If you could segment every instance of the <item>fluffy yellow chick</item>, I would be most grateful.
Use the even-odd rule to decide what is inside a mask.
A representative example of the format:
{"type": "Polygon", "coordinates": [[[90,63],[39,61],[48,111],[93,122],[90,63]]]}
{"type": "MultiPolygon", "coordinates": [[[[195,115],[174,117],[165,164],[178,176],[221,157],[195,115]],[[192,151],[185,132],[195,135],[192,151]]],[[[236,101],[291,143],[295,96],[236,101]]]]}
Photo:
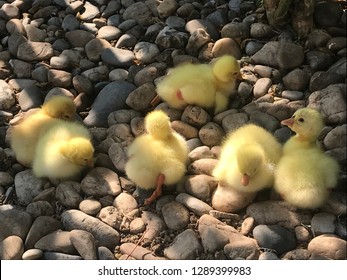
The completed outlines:
{"type": "Polygon", "coordinates": [[[129,179],[133,181],[139,188],[146,189],[155,189],[152,195],[144,201],[146,205],[150,204],[160,195],[163,184],[172,185],[178,182],[184,176],[186,169],[186,164],[188,157],[188,147],[184,138],[172,129],[169,117],[161,110],[149,112],[145,118],[145,125],[146,133],[136,138],[129,146],[127,152],[128,159],[125,167],[125,171],[129,179]]]}
{"type": "Polygon", "coordinates": [[[173,108],[181,109],[188,104],[194,105],[198,105],[205,108],[215,108],[215,114],[219,113],[227,108],[229,97],[235,87],[235,81],[240,75],[240,68],[238,62],[233,56],[226,55],[215,59],[211,64],[198,64],[186,63],[169,70],[168,74],[157,84],[157,94],[173,108]]]}
{"type": "Polygon", "coordinates": [[[313,209],[321,207],[325,202],[329,195],[331,189],[335,187],[338,181],[339,166],[336,160],[329,156],[316,144],[318,136],[324,125],[322,117],[318,111],[307,108],[297,110],[292,118],[280,122],[292,129],[297,134],[285,142],[283,156],[276,167],[274,188],[282,197],[286,201],[294,206],[301,208],[313,209]]]}
{"type": "Polygon", "coordinates": [[[74,179],[87,167],[93,166],[93,157],[94,149],[91,140],[91,136],[87,128],[85,128],[82,124],[75,122],[68,122],[61,120],[57,120],[51,127],[41,134],[37,144],[37,147],[33,163],[33,173],[38,177],[47,177],[53,179],[74,179]]]}
{"type": "Polygon", "coordinates": [[[254,124],[246,124],[229,134],[222,145],[219,161],[212,173],[214,177],[225,185],[242,192],[254,193],[266,187],[271,187],[273,184],[273,179],[274,166],[280,159],[282,152],[282,146],[272,134],[263,128],[254,124]]]}
{"type": "Polygon", "coordinates": [[[33,113],[28,112],[28,115],[10,128],[10,145],[16,156],[18,162],[25,166],[30,167],[34,158],[36,146],[40,133],[45,130],[54,123],[56,119],[60,119],[71,120],[74,116],[76,109],[72,99],[66,96],[54,96],[43,104],[41,108],[35,109],[33,113]]]}

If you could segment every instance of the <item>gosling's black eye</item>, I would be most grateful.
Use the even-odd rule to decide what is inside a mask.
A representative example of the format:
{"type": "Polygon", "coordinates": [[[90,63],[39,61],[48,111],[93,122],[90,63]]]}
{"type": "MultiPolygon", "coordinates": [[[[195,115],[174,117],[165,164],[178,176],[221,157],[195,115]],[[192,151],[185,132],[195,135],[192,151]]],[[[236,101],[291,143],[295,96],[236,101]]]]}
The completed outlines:
{"type": "Polygon", "coordinates": [[[299,118],[298,120],[300,123],[304,123],[304,119],[303,118],[299,118]]]}

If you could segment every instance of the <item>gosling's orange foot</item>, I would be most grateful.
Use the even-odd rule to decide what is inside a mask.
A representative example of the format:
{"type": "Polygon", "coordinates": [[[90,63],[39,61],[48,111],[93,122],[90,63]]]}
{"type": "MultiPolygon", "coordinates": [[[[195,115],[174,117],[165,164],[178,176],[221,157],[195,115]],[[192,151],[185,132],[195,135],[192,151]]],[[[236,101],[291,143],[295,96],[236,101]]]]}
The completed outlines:
{"type": "Polygon", "coordinates": [[[165,175],[163,174],[159,174],[159,176],[157,178],[156,188],[152,194],[149,198],[145,199],[144,204],[144,205],[148,205],[150,204],[157,198],[161,195],[162,191],[162,187],[164,183],[165,179],[165,175]]]}

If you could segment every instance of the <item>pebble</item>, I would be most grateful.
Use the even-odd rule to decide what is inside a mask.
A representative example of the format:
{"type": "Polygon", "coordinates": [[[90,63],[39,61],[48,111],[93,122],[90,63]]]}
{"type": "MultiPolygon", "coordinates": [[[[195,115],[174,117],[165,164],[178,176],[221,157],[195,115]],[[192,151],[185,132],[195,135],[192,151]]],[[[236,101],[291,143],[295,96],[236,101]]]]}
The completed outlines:
{"type": "Polygon", "coordinates": [[[217,186],[217,183],[215,179],[211,176],[205,175],[206,174],[202,174],[200,175],[190,175],[185,177],[184,180],[184,190],[189,194],[205,202],[206,202],[210,201],[212,192],[214,191],[217,186]]]}
{"type": "Polygon", "coordinates": [[[176,201],[180,203],[199,216],[201,216],[208,213],[212,210],[212,207],[208,204],[196,198],[195,197],[185,193],[181,193],[176,196],[176,201]]]}
{"type": "Polygon", "coordinates": [[[296,240],[294,235],[288,230],[281,226],[277,225],[265,225],[261,224],[256,226],[253,230],[253,235],[256,240],[260,246],[266,248],[271,249],[276,251],[278,255],[280,255],[296,248],[296,240]]]}
{"type": "Polygon", "coordinates": [[[0,242],[0,259],[3,260],[19,260],[21,259],[24,252],[24,245],[22,239],[17,236],[13,235],[7,237],[0,242]]]}
{"type": "Polygon", "coordinates": [[[54,218],[49,216],[39,216],[41,217],[37,217],[30,228],[25,240],[25,248],[28,249],[32,249],[34,248],[37,241],[38,241],[45,236],[61,229],[62,229],[62,226],[60,222],[54,218]]]}
{"type": "Polygon", "coordinates": [[[164,256],[169,259],[174,260],[192,260],[196,259],[198,253],[201,253],[203,249],[201,245],[195,232],[191,229],[186,229],[186,230],[177,235],[171,245],[164,249],[164,256]]]}
{"type": "Polygon", "coordinates": [[[341,260],[345,260],[346,258],[346,241],[332,234],[323,234],[312,239],[309,243],[307,248],[310,253],[319,255],[330,259],[341,260]]]}
{"type": "Polygon", "coordinates": [[[99,201],[92,198],[89,198],[82,200],[79,204],[78,208],[83,212],[89,215],[94,216],[101,210],[102,206],[100,202],[99,201]]]}
{"type": "Polygon", "coordinates": [[[108,115],[112,112],[116,111],[125,107],[125,102],[130,92],[131,92],[135,89],[135,85],[125,81],[115,82],[111,82],[102,89],[97,96],[92,105],[88,115],[84,120],[84,122],[87,126],[108,127],[107,121],[108,115]]]}
{"type": "Polygon", "coordinates": [[[111,170],[107,168],[101,167],[96,167],[87,174],[81,182],[81,189],[86,195],[91,196],[101,197],[107,195],[111,195],[115,196],[121,193],[121,188],[119,180],[117,173],[116,173],[111,170]]]}
{"type": "Polygon", "coordinates": [[[72,244],[70,240],[70,233],[71,232],[58,230],[49,234],[48,234],[40,239],[35,243],[35,247],[36,249],[40,249],[44,251],[48,251],[59,252],[69,254],[76,254],[77,252],[75,248],[72,244]]]}
{"type": "Polygon", "coordinates": [[[246,210],[246,214],[254,218],[256,224],[260,224],[271,225],[277,224],[287,228],[293,228],[298,225],[305,224],[310,224],[312,214],[301,211],[297,211],[285,202],[281,201],[263,201],[259,202],[256,202],[249,205],[246,210]]]}
{"type": "Polygon", "coordinates": [[[316,214],[312,217],[311,224],[311,228],[314,235],[317,236],[323,234],[334,234],[335,230],[335,224],[336,218],[333,214],[321,212],[316,214]]]}
{"type": "Polygon", "coordinates": [[[78,210],[72,209],[66,211],[61,215],[62,219],[62,223],[65,229],[70,230],[77,229],[84,230],[93,234],[94,238],[98,241],[100,246],[104,246],[110,249],[110,250],[114,250],[115,246],[119,244],[120,236],[118,232],[98,219],[88,215],[78,210]]]}
{"type": "Polygon", "coordinates": [[[72,244],[76,249],[81,257],[86,260],[97,260],[97,252],[94,237],[91,233],[88,232],[83,230],[72,230],[70,233],[70,240],[72,244]]]}
{"type": "Polygon", "coordinates": [[[30,214],[24,211],[18,207],[10,205],[0,205],[0,240],[4,240],[6,237],[10,236],[15,235],[19,237],[24,240],[26,237],[32,224],[33,220],[30,214]]]}
{"type": "Polygon", "coordinates": [[[260,18],[263,14],[252,1],[182,2],[176,0],[152,1],[115,0],[77,1],[69,4],[62,0],[46,1],[35,0],[32,6],[17,2],[1,4],[0,13],[0,144],[0,196],[0,247],[16,259],[80,260],[85,259],[250,259],[346,259],[346,216],[345,169],[341,168],[339,184],[320,211],[304,211],[293,208],[282,201],[273,200],[271,191],[262,193],[253,200],[229,199],[227,195],[216,197],[221,188],[210,174],[217,161],[224,136],[245,123],[256,123],[269,130],[284,143],[292,134],[289,128],[280,126],[280,121],[290,117],[296,109],[308,106],[322,111],[326,126],[320,139],[327,154],[333,156],[342,167],[346,165],[346,87],[346,33],[342,26],[347,22],[341,3],[321,1],[314,6],[314,26],[306,38],[301,37],[305,31],[299,32],[300,41],[296,40],[296,35],[283,29],[274,31],[273,26],[260,18]],[[79,117],[90,130],[95,146],[95,166],[77,182],[61,182],[35,178],[30,170],[18,164],[9,146],[8,123],[14,123],[20,114],[41,106],[43,101],[56,94],[63,94],[73,97],[79,117]],[[153,109],[161,109],[168,113],[173,123],[172,127],[186,138],[190,151],[186,175],[176,187],[177,195],[163,195],[153,207],[139,208],[134,184],[123,176],[128,144],[144,132],[144,115],[153,109]],[[229,109],[215,116],[198,106],[175,109],[162,102],[154,108],[150,103],[155,95],[155,84],[169,68],[185,62],[206,63],[224,54],[232,55],[240,60],[242,79],[238,84],[238,94],[230,100],[229,109]],[[280,254],[271,249],[261,248],[253,236],[253,232],[258,226],[282,228],[280,237],[287,236],[286,230],[290,230],[289,239],[296,239],[295,246],[280,254]],[[59,253],[33,248],[41,240],[47,240],[60,231],[71,241],[49,242],[48,247],[58,246],[59,253]],[[183,219],[170,219],[171,215],[180,213],[183,219]],[[7,252],[8,240],[15,244],[7,252]],[[7,203],[18,204],[22,207],[10,207],[7,203]],[[134,245],[141,236],[142,244],[134,245]]]}
{"type": "Polygon", "coordinates": [[[31,249],[27,250],[23,253],[22,258],[24,260],[37,260],[41,259],[43,255],[43,251],[39,249],[31,249]]]}

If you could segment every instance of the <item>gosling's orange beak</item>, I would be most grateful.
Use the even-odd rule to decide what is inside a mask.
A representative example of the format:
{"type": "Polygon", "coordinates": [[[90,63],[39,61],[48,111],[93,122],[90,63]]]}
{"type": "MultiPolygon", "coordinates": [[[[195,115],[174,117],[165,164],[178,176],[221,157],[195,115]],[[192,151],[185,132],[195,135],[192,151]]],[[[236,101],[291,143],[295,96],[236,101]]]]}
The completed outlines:
{"type": "Polygon", "coordinates": [[[242,177],[241,182],[242,185],[246,187],[249,183],[250,178],[249,175],[245,175],[245,173],[242,177]]]}
{"type": "Polygon", "coordinates": [[[283,120],[282,119],[281,124],[289,127],[292,127],[294,123],[294,118],[291,118],[283,120]]]}

